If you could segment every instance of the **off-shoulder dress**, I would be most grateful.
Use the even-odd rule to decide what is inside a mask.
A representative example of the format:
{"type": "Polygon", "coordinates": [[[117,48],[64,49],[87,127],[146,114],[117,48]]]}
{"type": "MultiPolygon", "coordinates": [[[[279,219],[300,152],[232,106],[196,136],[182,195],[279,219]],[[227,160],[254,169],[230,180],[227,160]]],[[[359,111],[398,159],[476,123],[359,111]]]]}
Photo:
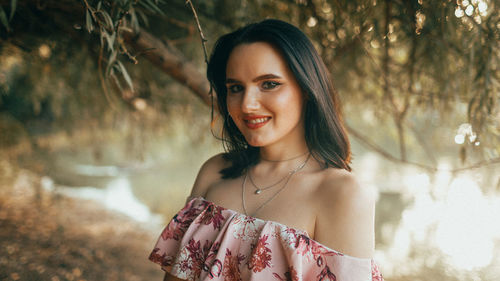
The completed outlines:
{"type": "Polygon", "coordinates": [[[312,239],[306,231],[292,228],[274,221],[268,221],[245,215],[217,205],[201,197],[197,197],[190,200],[172,219],[163,231],[149,257],[150,260],[160,265],[163,270],[181,279],[202,281],[215,280],[231,281],[242,280],[272,280],[311,281],[315,280],[358,281],[382,281],[383,279],[376,264],[373,259],[353,257],[332,249],[312,239]]]}

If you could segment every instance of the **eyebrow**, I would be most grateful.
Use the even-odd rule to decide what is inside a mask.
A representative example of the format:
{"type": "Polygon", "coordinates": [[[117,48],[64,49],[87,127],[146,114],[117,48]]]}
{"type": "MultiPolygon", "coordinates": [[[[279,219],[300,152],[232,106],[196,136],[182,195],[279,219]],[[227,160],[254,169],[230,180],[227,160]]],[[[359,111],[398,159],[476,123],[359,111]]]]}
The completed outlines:
{"type": "MultiPolygon", "coordinates": [[[[282,77],[278,75],[274,74],[263,74],[265,75],[261,75],[253,79],[252,82],[255,82],[268,79],[281,79],[282,77]]],[[[238,83],[241,82],[236,79],[231,78],[227,78],[226,80],[226,84],[238,83]]]]}

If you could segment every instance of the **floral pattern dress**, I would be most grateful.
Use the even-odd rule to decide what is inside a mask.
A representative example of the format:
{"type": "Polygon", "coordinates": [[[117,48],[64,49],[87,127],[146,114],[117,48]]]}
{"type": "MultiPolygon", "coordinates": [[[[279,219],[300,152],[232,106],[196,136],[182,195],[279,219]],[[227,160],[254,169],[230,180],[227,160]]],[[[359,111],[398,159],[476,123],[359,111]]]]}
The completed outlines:
{"type": "Polygon", "coordinates": [[[372,259],[352,257],[329,248],[310,238],[305,231],[288,227],[279,223],[260,219],[244,215],[235,211],[218,206],[199,196],[189,201],[184,208],[177,213],[162,232],[154,249],[148,258],[161,266],[163,270],[181,279],[190,280],[204,280],[238,281],[255,280],[298,281],[384,281],[377,266],[372,259]]]}

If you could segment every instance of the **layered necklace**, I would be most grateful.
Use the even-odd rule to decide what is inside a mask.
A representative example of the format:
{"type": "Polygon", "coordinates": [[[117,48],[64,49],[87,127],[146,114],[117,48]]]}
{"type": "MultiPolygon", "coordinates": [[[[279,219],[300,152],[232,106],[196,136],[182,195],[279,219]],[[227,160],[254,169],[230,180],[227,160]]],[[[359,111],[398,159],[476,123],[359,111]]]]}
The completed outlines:
{"type": "MultiPolygon", "coordinates": [[[[249,215],[246,209],[245,196],[245,189],[247,178],[249,178],[251,182],[255,189],[254,194],[259,195],[264,191],[273,187],[279,184],[284,181],[285,181],[284,185],[277,191],[267,200],[256,209],[251,215],[252,216],[255,214],[272,200],[283,190],[284,190],[293,175],[305,167],[311,156],[311,154],[309,154],[306,160],[301,164],[291,171],[286,174],[283,178],[276,182],[271,185],[264,187],[260,187],[256,185],[252,178],[250,173],[250,169],[247,169],[243,180],[242,187],[242,201],[243,209],[246,215],[249,215]]],[[[281,162],[296,159],[310,152],[305,152],[307,153],[289,159],[281,160],[267,160],[263,159],[264,161],[275,162],[281,162]]]]}

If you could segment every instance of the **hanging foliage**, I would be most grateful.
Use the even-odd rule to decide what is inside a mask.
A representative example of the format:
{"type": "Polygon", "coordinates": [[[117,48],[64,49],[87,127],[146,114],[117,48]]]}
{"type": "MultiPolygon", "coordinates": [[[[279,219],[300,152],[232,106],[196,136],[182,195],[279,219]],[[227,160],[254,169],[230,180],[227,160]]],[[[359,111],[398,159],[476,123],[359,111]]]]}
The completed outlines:
{"type": "MultiPolygon", "coordinates": [[[[220,35],[244,24],[268,17],[279,18],[297,25],[309,35],[331,71],[336,87],[343,97],[350,133],[369,147],[398,161],[407,162],[419,157],[434,165],[433,156],[435,150],[449,150],[450,146],[437,136],[430,137],[434,132],[428,123],[438,124],[447,128],[446,134],[455,136],[453,146],[459,146],[462,162],[466,163],[472,154],[476,160],[493,159],[500,156],[499,61],[500,18],[497,3],[489,0],[429,1],[362,0],[352,1],[328,0],[292,0],[258,1],[230,0],[200,1],[121,0],[43,1],[28,0],[23,2],[0,0],[0,28],[2,44],[16,46],[28,53],[39,46],[42,36],[57,34],[74,38],[58,50],[87,43],[90,58],[97,63],[94,75],[99,79],[100,89],[91,94],[104,96],[110,109],[125,103],[125,108],[138,109],[137,105],[158,103],[158,94],[151,94],[150,84],[155,82],[144,74],[148,66],[141,65],[143,61],[148,61],[202,99],[205,103],[209,102],[208,84],[204,78],[203,54],[191,11],[185,4],[194,4],[197,11],[209,46],[220,35]],[[363,116],[348,115],[356,112],[363,108],[363,116]],[[359,133],[370,130],[372,137],[359,133]],[[415,151],[425,151],[424,156],[416,155],[415,151]],[[398,147],[390,152],[383,147],[398,147]],[[459,128],[469,126],[467,133],[459,128]]],[[[0,80],[0,89],[5,97],[8,83],[0,80]]],[[[36,91],[26,99],[34,101],[41,100],[36,91]]]]}

